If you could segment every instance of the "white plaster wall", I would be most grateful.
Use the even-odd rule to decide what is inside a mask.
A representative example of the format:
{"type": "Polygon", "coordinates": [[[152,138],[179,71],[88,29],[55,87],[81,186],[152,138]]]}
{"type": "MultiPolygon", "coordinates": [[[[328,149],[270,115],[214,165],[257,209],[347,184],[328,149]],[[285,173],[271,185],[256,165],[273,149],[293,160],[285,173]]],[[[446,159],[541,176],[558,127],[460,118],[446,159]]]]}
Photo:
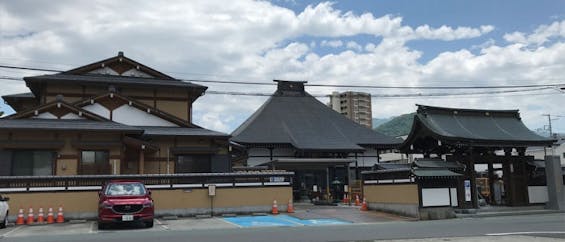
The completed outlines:
{"type": "MultiPolygon", "coordinates": [[[[270,154],[269,149],[263,148],[251,148],[248,152],[249,157],[247,161],[248,166],[256,166],[270,161],[270,154]],[[262,157],[254,157],[256,156],[264,156],[262,157]]],[[[294,158],[294,153],[292,149],[279,149],[275,148],[274,150],[273,148],[273,159],[277,159],[294,158]]]]}
{"type": "Polygon", "coordinates": [[[156,116],[128,105],[123,105],[112,111],[112,120],[116,122],[128,125],[139,126],[158,126],[179,127],[175,124],[156,116]]]}
{"type": "Polygon", "coordinates": [[[110,112],[108,109],[101,105],[97,103],[96,103],[89,105],[82,108],[84,109],[91,112],[103,117],[110,119],[110,112]]]}
{"type": "Polygon", "coordinates": [[[457,207],[458,205],[457,192],[457,188],[450,188],[451,190],[451,202],[453,207],[457,207]]]}
{"type": "Polygon", "coordinates": [[[69,113],[61,117],[61,119],[84,119],[86,118],[76,115],[78,114],[73,113],[69,113]]]}
{"type": "Polygon", "coordinates": [[[528,186],[528,190],[529,202],[532,203],[545,203],[549,201],[548,196],[548,191],[547,186],[528,186]]]}
{"type": "Polygon", "coordinates": [[[109,67],[104,67],[102,68],[96,69],[92,71],[91,71],[88,73],[94,74],[98,74],[115,75],[120,75],[109,67]]]}
{"type": "Polygon", "coordinates": [[[43,112],[45,113],[41,113],[36,116],[32,116],[32,118],[41,119],[57,119],[57,117],[51,113],[49,112],[43,112]]]}
{"type": "Polygon", "coordinates": [[[123,76],[127,76],[142,77],[149,78],[154,76],[152,76],[147,74],[147,73],[140,71],[136,69],[131,69],[127,71],[126,71],[121,74],[123,76]]]}
{"type": "MultiPolygon", "coordinates": [[[[545,158],[546,153],[543,148],[544,147],[533,147],[526,150],[526,155],[534,156],[534,158],[540,160],[544,160],[545,158]]],[[[560,161],[563,167],[564,165],[565,167],[565,143],[562,144],[554,148],[553,155],[558,156],[560,157],[560,161]]],[[[547,149],[547,155],[551,155],[551,149],[547,149]]]]}
{"type": "Polygon", "coordinates": [[[431,206],[449,206],[450,204],[450,200],[451,198],[449,194],[449,188],[425,188],[423,189],[422,190],[422,204],[424,207],[431,206]]]}

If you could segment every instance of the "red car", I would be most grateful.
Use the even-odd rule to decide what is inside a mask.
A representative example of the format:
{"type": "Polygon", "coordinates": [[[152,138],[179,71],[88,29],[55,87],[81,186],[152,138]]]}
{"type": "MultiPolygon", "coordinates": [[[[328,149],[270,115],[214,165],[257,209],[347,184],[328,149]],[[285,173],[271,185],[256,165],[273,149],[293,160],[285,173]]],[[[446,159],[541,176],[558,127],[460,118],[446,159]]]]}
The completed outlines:
{"type": "Polygon", "coordinates": [[[151,197],[151,192],[147,189],[145,187],[143,183],[138,181],[111,181],[103,186],[103,187],[99,194],[99,195],[98,229],[105,229],[109,224],[116,223],[124,223],[141,221],[148,227],[153,227],[154,211],[154,202],[151,197]]]}

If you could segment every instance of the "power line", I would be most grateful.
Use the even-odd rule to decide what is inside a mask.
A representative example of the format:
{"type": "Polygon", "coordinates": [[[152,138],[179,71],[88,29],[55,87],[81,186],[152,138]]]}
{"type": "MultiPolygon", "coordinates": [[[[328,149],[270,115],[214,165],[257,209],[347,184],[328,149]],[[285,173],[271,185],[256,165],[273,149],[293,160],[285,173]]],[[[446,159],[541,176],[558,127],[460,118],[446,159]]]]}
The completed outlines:
{"type": "MultiPolygon", "coordinates": [[[[437,97],[464,96],[469,96],[491,94],[518,93],[525,92],[530,92],[546,90],[551,90],[551,88],[547,88],[525,89],[516,90],[494,91],[473,92],[451,93],[421,93],[399,94],[371,94],[371,98],[394,98],[417,97],[437,97]]],[[[270,93],[244,92],[223,91],[206,91],[206,94],[230,95],[245,96],[260,96],[267,97],[274,95],[270,93]]],[[[320,94],[310,94],[314,97],[321,98],[328,97],[328,95],[320,94]]]]}
{"type": "MultiPolygon", "coordinates": [[[[438,93],[419,93],[397,94],[377,94],[371,93],[371,98],[411,98],[434,97],[442,97],[465,96],[473,96],[489,94],[491,95],[494,94],[517,93],[530,92],[548,90],[553,90],[553,87],[541,87],[539,88],[535,88],[512,90],[488,91],[474,92],[470,92],[448,93],[444,92],[438,93]]],[[[208,94],[226,95],[243,96],[249,96],[268,97],[274,95],[271,93],[247,92],[223,91],[219,91],[209,90],[205,92],[208,94]]],[[[22,79],[13,77],[5,76],[0,76],[0,79],[22,81],[22,79]]],[[[311,96],[319,98],[324,98],[329,96],[326,94],[311,94],[311,96]]]]}
{"type": "MultiPolygon", "coordinates": [[[[565,86],[565,83],[559,83],[555,84],[543,84],[521,85],[510,85],[488,86],[386,86],[364,85],[348,85],[326,84],[305,84],[305,86],[316,87],[326,87],[349,88],[358,88],[381,89],[505,89],[524,88],[547,87],[554,87],[565,86]]],[[[255,82],[233,81],[204,80],[196,80],[178,79],[178,80],[190,82],[211,83],[224,84],[247,85],[263,85],[270,86],[277,85],[273,83],[255,82]]],[[[14,69],[25,70],[37,71],[58,72],[63,72],[60,70],[25,67],[4,65],[0,65],[0,68],[14,69]]]]}
{"type": "Polygon", "coordinates": [[[16,66],[0,65],[0,68],[15,69],[24,70],[39,71],[56,72],[62,72],[61,70],[47,69],[38,68],[24,67],[16,66]]]}

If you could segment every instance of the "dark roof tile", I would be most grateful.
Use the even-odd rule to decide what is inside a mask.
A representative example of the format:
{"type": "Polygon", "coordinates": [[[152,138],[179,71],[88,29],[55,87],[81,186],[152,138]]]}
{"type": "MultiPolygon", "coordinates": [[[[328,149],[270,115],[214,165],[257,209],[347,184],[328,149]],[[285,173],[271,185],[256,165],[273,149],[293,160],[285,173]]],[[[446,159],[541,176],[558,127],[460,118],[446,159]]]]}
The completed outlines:
{"type": "Polygon", "coordinates": [[[114,122],[104,121],[78,120],[50,119],[17,119],[13,120],[9,119],[0,119],[0,129],[17,130],[15,129],[30,130],[52,130],[85,131],[107,131],[118,132],[141,133],[144,131],[138,128],[114,122]]]}
{"type": "Polygon", "coordinates": [[[279,81],[279,90],[262,105],[257,111],[232,133],[233,141],[244,144],[292,144],[296,149],[307,150],[350,151],[364,151],[362,146],[393,147],[399,144],[401,140],[381,134],[352,121],[328,107],[304,91],[302,82],[285,82],[279,81]]]}
{"type": "Polygon", "coordinates": [[[173,127],[167,127],[145,126],[136,126],[140,129],[144,129],[144,135],[151,136],[208,136],[225,137],[229,137],[229,135],[224,133],[214,131],[202,128],[195,128],[173,127]]]}
{"type": "Polygon", "coordinates": [[[463,109],[445,108],[419,105],[417,114],[414,119],[414,124],[411,132],[402,147],[408,147],[418,135],[416,132],[420,132],[426,134],[430,133],[434,137],[439,140],[456,142],[460,144],[466,143],[475,146],[511,146],[515,147],[522,146],[550,145],[554,140],[540,136],[527,128],[521,120],[518,110],[485,110],[463,109]],[[428,131],[421,131],[423,129],[428,131]]]}
{"type": "Polygon", "coordinates": [[[188,88],[195,88],[205,90],[207,89],[207,87],[200,85],[175,79],[171,80],[169,79],[147,78],[139,77],[119,76],[113,75],[91,74],[76,75],[74,74],[64,74],[58,73],[58,74],[34,76],[23,78],[27,82],[41,82],[45,81],[56,82],[70,82],[98,84],[117,84],[141,86],[171,87],[188,88]]]}

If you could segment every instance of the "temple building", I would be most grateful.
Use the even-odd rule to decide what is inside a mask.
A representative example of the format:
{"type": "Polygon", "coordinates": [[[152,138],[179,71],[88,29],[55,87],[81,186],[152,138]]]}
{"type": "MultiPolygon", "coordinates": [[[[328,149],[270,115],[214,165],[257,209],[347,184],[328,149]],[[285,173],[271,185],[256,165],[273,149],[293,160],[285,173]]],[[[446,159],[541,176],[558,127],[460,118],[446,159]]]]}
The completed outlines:
{"type": "MultiPolygon", "coordinates": [[[[555,140],[540,136],[527,128],[522,121],[518,110],[486,110],[436,107],[419,105],[410,133],[404,142],[399,148],[403,153],[414,154],[423,154],[424,159],[438,159],[443,162],[435,162],[434,176],[448,178],[454,174],[444,174],[446,167],[450,167],[460,164],[464,165],[464,169],[455,171],[461,175],[457,184],[457,206],[461,208],[478,208],[479,204],[478,181],[475,165],[481,164],[487,167],[487,177],[485,186],[488,196],[484,198],[491,204],[515,206],[522,206],[531,204],[534,196],[540,196],[529,185],[529,177],[528,164],[534,161],[534,157],[526,155],[526,148],[531,147],[551,147],[555,140]],[[504,188],[504,200],[495,203],[494,183],[501,179],[504,188]],[[498,170],[495,166],[502,167],[498,170]],[[501,177],[496,172],[501,173],[501,177]]],[[[433,186],[438,187],[438,181],[433,186]]],[[[547,196],[547,188],[544,195],[547,196]]]]}
{"type": "Polygon", "coordinates": [[[117,56],[56,74],[25,77],[25,83],[31,92],[3,96],[4,101],[14,109],[15,113],[0,119],[0,167],[0,176],[47,175],[128,174],[161,174],[199,172],[226,172],[231,170],[228,152],[228,134],[205,129],[192,123],[192,103],[205,93],[207,87],[176,79],[124,56],[120,51],[117,56]]]}
{"type": "Polygon", "coordinates": [[[251,167],[267,167],[271,169],[287,170],[295,172],[294,187],[294,199],[312,198],[329,199],[341,198],[346,184],[352,185],[351,181],[359,179],[361,170],[368,170],[379,161],[379,154],[384,151],[396,148],[402,141],[398,139],[384,135],[351,120],[320,102],[305,91],[304,82],[280,81],[276,80],[278,87],[275,93],[253,114],[240,126],[233,132],[231,142],[244,150],[240,163],[244,166],[251,167]]]}

